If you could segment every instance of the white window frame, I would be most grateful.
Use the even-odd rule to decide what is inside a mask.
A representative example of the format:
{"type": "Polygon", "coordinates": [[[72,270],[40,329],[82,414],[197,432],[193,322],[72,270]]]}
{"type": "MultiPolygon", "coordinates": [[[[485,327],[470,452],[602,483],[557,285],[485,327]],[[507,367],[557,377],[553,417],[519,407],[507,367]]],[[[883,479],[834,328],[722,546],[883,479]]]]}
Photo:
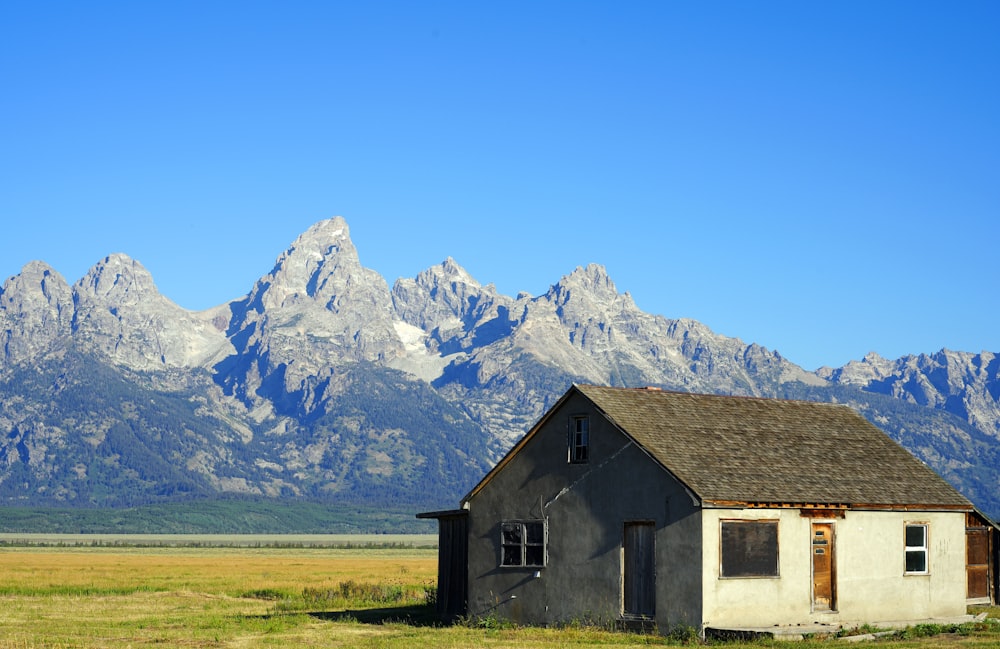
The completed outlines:
{"type": "Polygon", "coordinates": [[[904,575],[925,575],[929,574],[929,524],[925,522],[906,522],[904,528],[904,575]],[[910,570],[911,560],[913,556],[923,556],[923,570],[910,570]],[[922,529],[922,538],[920,544],[911,544],[910,533],[911,529],[922,529]]]}

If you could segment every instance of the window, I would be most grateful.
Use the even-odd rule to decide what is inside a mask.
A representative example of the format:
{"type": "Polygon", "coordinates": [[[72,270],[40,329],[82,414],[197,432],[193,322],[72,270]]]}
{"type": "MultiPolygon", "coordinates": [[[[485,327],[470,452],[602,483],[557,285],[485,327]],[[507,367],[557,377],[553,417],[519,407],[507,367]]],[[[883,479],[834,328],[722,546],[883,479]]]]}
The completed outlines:
{"type": "Polygon", "coordinates": [[[906,524],[905,531],[905,574],[928,574],[927,524],[906,524]]]}
{"type": "Polygon", "coordinates": [[[585,416],[573,416],[571,420],[569,452],[570,463],[584,463],[588,462],[589,456],[589,417],[585,416]]]}
{"type": "Polygon", "coordinates": [[[545,566],[545,526],[544,521],[506,521],[501,524],[501,565],[509,567],[525,566],[540,567],[545,566]]]}
{"type": "Polygon", "coordinates": [[[727,578],[754,577],[779,577],[778,550],[778,521],[721,521],[721,577],[727,578]]]}

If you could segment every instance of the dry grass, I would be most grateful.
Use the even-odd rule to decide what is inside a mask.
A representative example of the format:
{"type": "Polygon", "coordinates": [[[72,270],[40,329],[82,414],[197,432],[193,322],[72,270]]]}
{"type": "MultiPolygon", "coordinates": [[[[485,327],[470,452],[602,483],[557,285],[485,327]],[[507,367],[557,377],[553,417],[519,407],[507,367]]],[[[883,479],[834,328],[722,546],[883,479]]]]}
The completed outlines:
{"type": "Polygon", "coordinates": [[[111,594],[144,591],[190,591],[233,596],[264,589],[295,594],[307,587],[329,587],[345,580],[384,580],[429,583],[436,579],[436,551],[409,549],[350,550],[332,549],[298,549],[294,550],[199,548],[77,548],[71,549],[20,548],[0,550],[0,594],[46,595],[63,593],[86,594],[111,594]]]}
{"type": "MultiPolygon", "coordinates": [[[[144,548],[140,549],[98,548],[9,548],[0,550],[0,647],[131,647],[152,644],[171,647],[274,646],[351,646],[352,642],[337,644],[335,628],[346,625],[329,621],[282,603],[301,601],[305,589],[330,590],[347,581],[395,584],[417,597],[436,579],[436,550],[245,549],[144,548]]],[[[379,632],[356,624],[345,633],[349,637],[379,632]]]]}
{"type": "MultiPolygon", "coordinates": [[[[0,649],[168,647],[355,647],[397,649],[407,647],[555,648],[569,646],[593,646],[627,648],[676,643],[668,638],[611,632],[594,628],[520,629],[474,625],[442,627],[433,623],[423,599],[424,589],[436,579],[436,550],[398,549],[105,548],[0,548],[0,649]],[[399,596],[390,603],[365,600],[373,591],[399,596]]],[[[959,647],[980,649],[1000,647],[1000,632],[880,641],[879,649],[959,647]]],[[[806,642],[791,644],[761,643],[754,646],[781,646],[797,649],[844,646],[841,642],[806,642]]]]}

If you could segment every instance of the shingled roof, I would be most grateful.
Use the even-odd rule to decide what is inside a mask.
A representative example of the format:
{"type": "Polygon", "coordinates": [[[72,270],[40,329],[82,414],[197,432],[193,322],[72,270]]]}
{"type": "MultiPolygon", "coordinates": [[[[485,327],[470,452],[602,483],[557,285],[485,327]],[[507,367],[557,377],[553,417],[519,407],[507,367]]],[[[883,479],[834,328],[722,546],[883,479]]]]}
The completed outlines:
{"type": "Polygon", "coordinates": [[[577,389],[615,424],[708,505],[734,503],[766,505],[789,504],[910,509],[972,509],[971,503],[933,471],[850,407],[836,404],[672,392],[653,389],[632,389],[574,385],[567,396],[577,389]]]}

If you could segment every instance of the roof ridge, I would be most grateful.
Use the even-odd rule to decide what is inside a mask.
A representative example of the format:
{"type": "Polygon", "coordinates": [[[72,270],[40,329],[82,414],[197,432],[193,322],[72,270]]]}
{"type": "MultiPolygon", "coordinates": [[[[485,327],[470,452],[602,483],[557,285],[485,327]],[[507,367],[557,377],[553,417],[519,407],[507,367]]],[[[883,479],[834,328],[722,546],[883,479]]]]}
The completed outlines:
{"type": "Polygon", "coordinates": [[[845,407],[854,410],[849,404],[840,402],[814,401],[798,398],[771,397],[759,395],[726,394],[718,393],[695,392],[649,385],[640,387],[612,386],[606,386],[594,384],[578,384],[574,383],[573,386],[582,389],[592,388],[600,390],[606,390],[626,392],[673,395],[679,395],[710,398],[740,400],[750,400],[773,403],[795,403],[808,404],[814,406],[828,406],[845,407]]]}

